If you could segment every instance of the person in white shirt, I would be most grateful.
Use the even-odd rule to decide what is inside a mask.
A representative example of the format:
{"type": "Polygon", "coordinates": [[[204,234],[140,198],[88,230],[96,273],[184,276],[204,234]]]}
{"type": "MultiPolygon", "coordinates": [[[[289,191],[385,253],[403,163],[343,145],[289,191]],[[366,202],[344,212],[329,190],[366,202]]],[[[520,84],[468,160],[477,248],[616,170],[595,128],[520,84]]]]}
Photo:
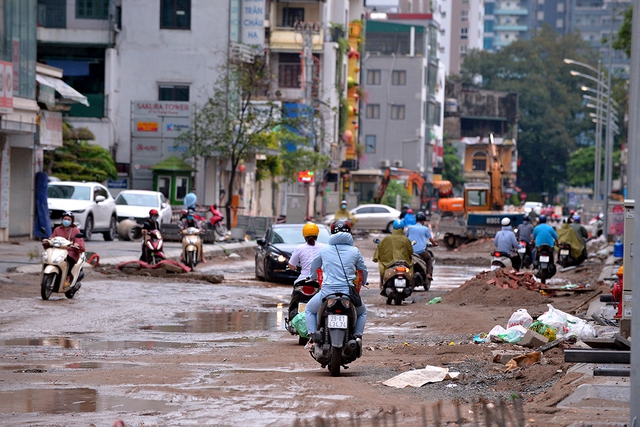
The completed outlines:
{"type": "Polygon", "coordinates": [[[310,267],[311,263],[317,256],[324,244],[317,242],[319,231],[319,227],[314,223],[308,222],[310,223],[305,224],[302,231],[305,241],[306,242],[296,247],[289,261],[289,268],[296,271],[299,264],[301,268],[299,277],[296,279],[295,283],[305,279],[311,275],[310,267]]]}

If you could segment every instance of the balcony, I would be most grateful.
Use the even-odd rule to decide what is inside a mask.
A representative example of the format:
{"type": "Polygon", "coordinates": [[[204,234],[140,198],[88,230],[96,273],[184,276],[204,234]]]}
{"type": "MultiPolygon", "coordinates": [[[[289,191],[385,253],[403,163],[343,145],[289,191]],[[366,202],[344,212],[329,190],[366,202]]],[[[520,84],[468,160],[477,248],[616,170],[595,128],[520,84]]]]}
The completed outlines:
{"type": "MultiPolygon", "coordinates": [[[[277,27],[272,29],[269,44],[270,50],[276,52],[298,52],[302,51],[303,37],[302,33],[298,32],[293,28],[289,27],[277,27]]],[[[314,53],[322,53],[323,47],[323,30],[318,30],[320,31],[312,36],[312,49],[314,53]]]]}
{"type": "Polygon", "coordinates": [[[499,32],[497,31],[512,32],[524,32],[528,31],[528,26],[524,25],[510,24],[507,24],[503,25],[495,25],[494,27],[494,31],[499,32]]]}
{"type": "Polygon", "coordinates": [[[498,10],[494,10],[494,15],[507,16],[515,15],[520,16],[525,16],[529,14],[529,11],[526,9],[496,9],[498,10]]]}
{"type": "Polygon", "coordinates": [[[36,35],[39,43],[63,44],[80,45],[102,46],[106,47],[112,44],[111,35],[108,29],[101,30],[97,29],[75,29],[38,27],[36,35]]]}

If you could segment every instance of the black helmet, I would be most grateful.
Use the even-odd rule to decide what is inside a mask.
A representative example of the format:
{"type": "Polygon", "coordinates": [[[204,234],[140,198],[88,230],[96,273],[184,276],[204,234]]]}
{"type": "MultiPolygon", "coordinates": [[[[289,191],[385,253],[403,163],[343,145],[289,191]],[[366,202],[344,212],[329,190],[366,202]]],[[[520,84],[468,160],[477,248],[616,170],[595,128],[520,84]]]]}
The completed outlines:
{"type": "Polygon", "coordinates": [[[351,229],[349,224],[347,221],[339,220],[332,223],[330,228],[331,232],[331,234],[335,234],[341,232],[351,232],[351,229]]]}
{"type": "Polygon", "coordinates": [[[538,217],[540,223],[546,223],[547,221],[546,215],[543,214],[539,216],[539,219],[538,217]]]}
{"type": "Polygon", "coordinates": [[[420,211],[415,215],[415,217],[416,221],[420,222],[421,221],[426,221],[426,215],[424,212],[420,211]]]}
{"type": "Polygon", "coordinates": [[[62,218],[64,218],[66,216],[72,217],[71,218],[73,222],[75,220],[75,216],[73,212],[69,211],[65,211],[62,215],[61,219],[62,218]]]}

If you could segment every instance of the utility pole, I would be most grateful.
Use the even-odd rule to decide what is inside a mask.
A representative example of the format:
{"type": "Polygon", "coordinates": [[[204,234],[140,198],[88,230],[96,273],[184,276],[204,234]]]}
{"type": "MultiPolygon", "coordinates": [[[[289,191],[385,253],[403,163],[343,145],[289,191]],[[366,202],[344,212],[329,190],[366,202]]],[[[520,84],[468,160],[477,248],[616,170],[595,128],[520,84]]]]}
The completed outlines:
{"type": "Polygon", "coordinates": [[[602,72],[601,60],[598,60],[598,75],[597,108],[596,112],[597,116],[595,142],[595,154],[594,177],[594,201],[599,202],[600,200],[601,192],[602,144],[602,123],[605,119],[602,117],[603,103],[603,96],[604,89],[602,86],[602,81],[603,77],[602,72]]]}
{"type": "MultiPolygon", "coordinates": [[[[629,138],[628,142],[629,152],[628,164],[636,167],[629,167],[628,192],[630,198],[635,199],[636,204],[634,210],[636,212],[640,197],[640,168],[636,166],[640,165],[640,0],[634,0],[633,5],[631,48],[630,96],[629,109],[629,138]]],[[[636,256],[632,258],[632,265],[624,268],[632,268],[633,287],[632,294],[636,295],[632,302],[631,332],[637,334],[631,345],[630,424],[630,426],[638,427],[640,423],[640,405],[636,404],[640,401],[640,257],[636,248],[636,256]]],[[[630,250],[640,244],[640,224],[634,219],[634,235],[633,242],[625,242],[626,250],[630,250]]]]}
{"type": "Polygon", "coordinates": [[[609,234],[608,226],[609,218],[609,196],[611,192],[612,183],[613,143],[613,133],[612,124],[613,122],[611,109],[612,103],[612,74],[613,70],[612,66],[613,52],[612,42],[614,35],[614,29],[615,7],[614,3],[611,3],[611,17],[610,34],[608,38],[608,60],[609,64],[608,77],[607,118],[607,124],[605,142],[605,184],[603,193],[604,211],[603,235],[608,242],[609,234]]]}
{"type": "Polygon", "coordinates": [[[313,35],[320,33],[319,32],[319,25],[316,23],[296,22],[294,26],[296,32],[302,35],[302,51],[301,55],[303,70],[303,79],[305,104],[308,106],[312,105],[313,96],[312,92],[313,84],[313,67],[314,63],[313,50],[313,35]]]}

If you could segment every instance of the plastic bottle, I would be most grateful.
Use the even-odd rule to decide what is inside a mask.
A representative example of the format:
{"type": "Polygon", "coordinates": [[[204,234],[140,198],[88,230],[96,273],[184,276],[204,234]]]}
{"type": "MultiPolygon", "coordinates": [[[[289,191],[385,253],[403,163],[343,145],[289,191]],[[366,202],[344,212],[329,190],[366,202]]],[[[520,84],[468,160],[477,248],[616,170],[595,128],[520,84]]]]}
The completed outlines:
{"type": "Polygon", "coordinates": [[[618,258],[622,258],[624,254],[624,245],[621,241],[619,237],[614,245],[613,256],[618,258]]]}

